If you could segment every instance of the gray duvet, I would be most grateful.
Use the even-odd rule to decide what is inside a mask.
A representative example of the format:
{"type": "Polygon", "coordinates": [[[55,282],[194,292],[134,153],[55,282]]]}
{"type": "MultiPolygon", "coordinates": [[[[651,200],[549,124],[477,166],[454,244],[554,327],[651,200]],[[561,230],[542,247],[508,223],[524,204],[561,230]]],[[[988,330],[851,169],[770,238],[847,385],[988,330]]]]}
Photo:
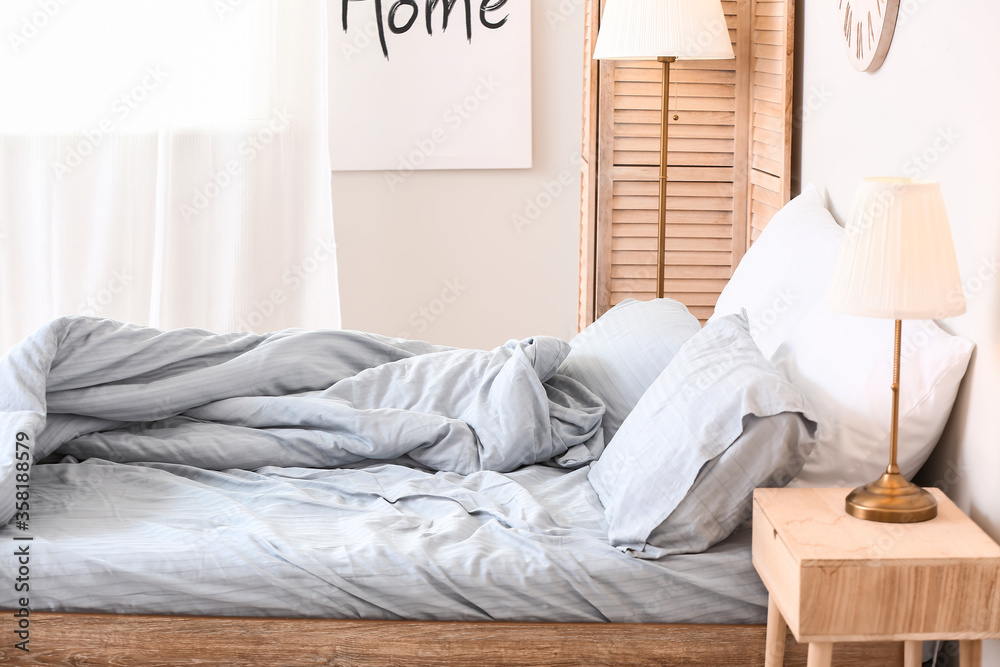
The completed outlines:
{"type": "MultiPolygon", "coordinates": [[[[329,468],[368,459],[408,458],[430,468],[466,474],[481,470],[510,471],[521,466],[557,458],[564,464],[583,465],[604,447],[600,425],[604,405],[577,381],[552,377],[568,351],[568,344],[551,336],[511,342],[491,351],[450,349],[349,331],[287,331],[265,335],[247,334],[215,335],[196,329],[164,331],[93,318],[72,317],[55,320],[14,349],[0,362],[0,433],[7,443],[23,432],[33,443],[36,462],[58,449],[81,458],[97,457],[120,462],[176,462],[207,469],[254,468],[271,465],[329,468]]],[[[12,517],[14,445],[0,450],[0,522],[12,517]]]]}

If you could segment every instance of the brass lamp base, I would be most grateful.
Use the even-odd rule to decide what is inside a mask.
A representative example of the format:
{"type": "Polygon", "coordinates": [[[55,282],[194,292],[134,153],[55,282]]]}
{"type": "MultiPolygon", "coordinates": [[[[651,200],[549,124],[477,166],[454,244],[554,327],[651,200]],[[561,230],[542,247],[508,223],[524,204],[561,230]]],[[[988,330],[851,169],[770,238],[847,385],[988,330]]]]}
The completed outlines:
{"type": "Polygon", "coordinates": [[[894,523],[914,523],[933,519],[937,514],[937,503],[932,495],[920,487],[908,481],[898,473],[886,472],[877,480],[853,490],[846,498],[846,510],[848,514],[865,520],[894,523]]]}

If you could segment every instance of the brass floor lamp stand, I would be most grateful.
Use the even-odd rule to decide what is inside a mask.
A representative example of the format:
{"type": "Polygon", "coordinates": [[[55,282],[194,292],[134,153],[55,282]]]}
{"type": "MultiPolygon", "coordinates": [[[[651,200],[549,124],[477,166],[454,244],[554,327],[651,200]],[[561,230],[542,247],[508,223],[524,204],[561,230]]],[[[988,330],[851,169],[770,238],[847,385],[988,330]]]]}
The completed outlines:
{"type": "Polygon", "coordinates": [[[658,61],[662,63],[663,73],[663,78],[661,105],[661,134],[660,157],[659,187],[658,231],[656,287],[656,298],[664,298],[664,275],[666,224],[666,199],[668,148],[668,108],[670,65],[677,59],[672,56],[658,57],[658,61]]]}
{"type": "Polygon", "coordinates": [[[908,481],[901,475],[897,463],[899,400],[899,382],[901,339],[901,321],[896,319],[895,326],[892,413],[890,440],[890,461],[885,473],[877,480],[853,490],[846,498],[846,511],[857,518],[875,521],[895,523],[913,523],[933,519],[937,514],[937,502],[927,491],[908,481]]]}

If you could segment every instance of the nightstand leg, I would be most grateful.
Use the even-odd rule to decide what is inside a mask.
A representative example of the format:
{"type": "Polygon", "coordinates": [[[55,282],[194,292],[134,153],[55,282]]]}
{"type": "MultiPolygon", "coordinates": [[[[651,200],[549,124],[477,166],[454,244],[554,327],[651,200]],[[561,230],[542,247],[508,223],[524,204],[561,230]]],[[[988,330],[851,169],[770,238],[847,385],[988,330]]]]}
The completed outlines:
{"type": "Polygon", "coordinates": [[[982,667],[982,640],[962,640],[960,643],[960,667],[982,667]]]}
{"type": "Polygon", "coordinates": [[[814,642],[809,644],[808,652],[807,667],[831,667],[832,661],[832,656],[833,644],[830,642],[814,642]]]}
{"type": "Polygon", "coordinates": [[[766,634],[765,667],[779,667],[783,665],[786,641],[787,625],[777,606],[773,596],[769,596],[766,634]]]}
{"type": "Polygon", "coordinates": [[[922,664],[922,641],[906,641],[904,644],[904,667],[920,667],[922,664]]]}

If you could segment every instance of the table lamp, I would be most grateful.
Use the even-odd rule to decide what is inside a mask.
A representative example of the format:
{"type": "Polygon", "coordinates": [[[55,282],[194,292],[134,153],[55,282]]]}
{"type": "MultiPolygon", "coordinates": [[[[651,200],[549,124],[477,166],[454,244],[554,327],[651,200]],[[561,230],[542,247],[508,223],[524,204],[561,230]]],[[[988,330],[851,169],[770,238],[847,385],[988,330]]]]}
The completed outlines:
{"type": "Polygon", "coordinates": [[[665,241],[668,121],[668,97],[670,64],[680,59],[731,59],[735,57],[722,6],[720,0],[606,0],[593,56],[596,60],[656,60],[662,63],[663,81],[661,97],[659,197],[658,221],[657,298],[663,298],[665,241]]]}
{"type": "Polygon", "coordinates": [[[853,516],[868,520],[897,523],[919,522],[935,518],[938,506],[931,495],[901,476],[897,463],[902,319],[938,319],[964,314],[966,306],[955,252],[939,182],[898,178],[867,178],[859,186],[837,259],[827,303],[832,309],[855,315],[895,319],[895,332],[889,462],[885,473],[878,479],[852,491],[846,498],[846,511],[853,516]]]}

